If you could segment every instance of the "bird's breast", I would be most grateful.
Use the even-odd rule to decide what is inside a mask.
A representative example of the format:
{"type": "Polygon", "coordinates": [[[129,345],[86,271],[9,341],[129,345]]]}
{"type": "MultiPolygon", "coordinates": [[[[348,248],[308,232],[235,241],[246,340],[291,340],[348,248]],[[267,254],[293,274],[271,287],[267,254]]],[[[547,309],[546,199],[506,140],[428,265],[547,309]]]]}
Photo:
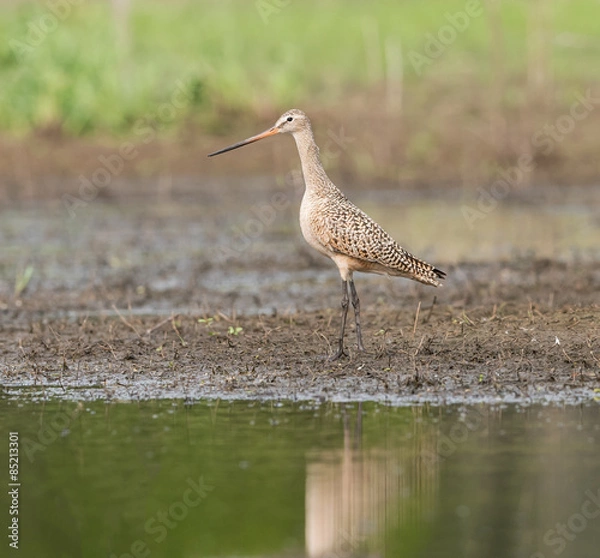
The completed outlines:
{"type": "Polygon", "coordinates": [[[305,194],[300,207],[300,224],[302,233],[306,241],[309,245],[323,254],[331,257],[332,251],[328,246],[327,237],[327,228],[325,222],[325,215],[319,199],[309,195],[305,194]]]}

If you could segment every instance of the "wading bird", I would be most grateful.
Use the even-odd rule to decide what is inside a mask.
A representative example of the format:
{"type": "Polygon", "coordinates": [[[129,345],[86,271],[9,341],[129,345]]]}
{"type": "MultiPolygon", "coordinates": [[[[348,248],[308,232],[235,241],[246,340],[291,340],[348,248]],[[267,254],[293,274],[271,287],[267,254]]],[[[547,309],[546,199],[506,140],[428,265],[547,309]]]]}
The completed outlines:
{"type": "Polygon", "coordinates": [[[337,266],[342,279],[342,305],[341,326],[337,350],[330,360],[335,360],[345,354],[343,342],[349,301],[349,289],[354,310],[358,350],[364,351],[361,332],[359,302],[352,275],[356,271],[404,277],[437,287],[445,276],[444,272],[416,258],[402,247],[378,224],[354,204],[330,181],[323,168],[308,116],[300,110],[292,109],[283,114],[271,129],[208,155],[210,157],[227,152],[280,133],[291,133],[295,141],[300,156],[305,185],[305,190],[300,209],[300,224],[303,235],[308,244],[322,254],[332,259],[337,266]]]}

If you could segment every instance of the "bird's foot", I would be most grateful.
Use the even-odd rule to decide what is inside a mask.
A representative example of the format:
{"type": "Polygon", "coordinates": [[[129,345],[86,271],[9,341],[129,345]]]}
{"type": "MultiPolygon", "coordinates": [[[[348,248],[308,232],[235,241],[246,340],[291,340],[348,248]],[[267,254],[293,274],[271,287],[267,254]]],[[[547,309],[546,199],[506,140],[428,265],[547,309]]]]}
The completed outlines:
{"type": "Polygon", "coordinates": [[[335,354],[329,357],[329,361],[332,362],[337,360],[343,356],[348,356],[344,349],[342,345],[341,344],[335,354]]]}

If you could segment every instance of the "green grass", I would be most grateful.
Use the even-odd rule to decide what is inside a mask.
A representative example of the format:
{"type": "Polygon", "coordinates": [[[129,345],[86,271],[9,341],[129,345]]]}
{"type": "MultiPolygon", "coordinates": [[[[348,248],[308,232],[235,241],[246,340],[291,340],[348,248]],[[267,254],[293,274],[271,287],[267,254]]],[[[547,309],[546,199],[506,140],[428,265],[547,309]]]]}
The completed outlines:
{"type": "MultiPolygon", "coordinates": [[[[0,127],[5,134],[23,135],[38,130],[58,128],[72,136],[99,135],[121,136],[131,134],[135,122],[157,112],[157,108],[170,99],[178,80],[185,78],[189,93],[188,105],[159,123],[172,131],[192,120],[210,133],[224,132],[223,125],[247,111],[262,113],[297,105],[339,106],[349,94],[385,85],[390,78],[389,50],[402,48],[404,92],[414,91],[424,105],[447,90],[464,88],[465,75],[472,84],[488,84],[499,70],[492,64],[492,51],[500,49],[505,74],[514,91],[506,90],[506,103],[523,103],[520,92],[527,82],[528,40],[531,30],[533,2],[504,0],[495,16],[490,10],[475,18],[423,75],[416,75],[406,55],[412,51],[422,53],[427,33],[435,33],[447,23],[443,14],[465,9],[465,0],[452,0],[363,2],[358,0],[292,1],[280,8],[281,0],[265,0],[260,5],[274,8],[266,24],[253,0],[157,2],[133,0],[130,19],[122,23],[129,40],[119,40],[118,23],[108,2],[89,2],[73,8],[29,53],[17,54],[14,40],[26,45],[32,24],[53,17],[45,2],[22,2],[0,7],[0,127]],[[495,25],[500,31],[500,40],[491,32],[495,25]]],[[[596,23],[600,20],[600,3],[593,0],[554,1],[547,11],[546,35],[549,39],[541,51],[549,61],[557,96],[567,100],[573,90],[600,78],[600,66],[596,63],[600,49],[596,23]]]]}

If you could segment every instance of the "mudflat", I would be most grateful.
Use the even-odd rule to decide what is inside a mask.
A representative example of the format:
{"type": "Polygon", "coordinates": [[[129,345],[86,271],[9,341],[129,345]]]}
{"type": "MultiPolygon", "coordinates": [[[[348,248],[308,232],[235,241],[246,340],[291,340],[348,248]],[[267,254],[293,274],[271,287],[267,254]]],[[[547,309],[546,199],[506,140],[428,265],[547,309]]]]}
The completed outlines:
{"type": "MultiPolygon", "coordinates": [[[[449,273],[443,288],[436,289],[405,280],[358,274],[355,279],[360,299],[366,353],[357,353],[351,308],[346,335],[347,356],[334,362],[327,360],[336,345],[340,316],[340,279],[332,263],[309,250],[299,235],[295,197],[268,216],[264,204],[273,197],[269,191],[247,189],[245,202],[239,190],[206,189],[166,204],[138,200],[94,201],[71,219],[63,207],[20,207],[5,211],[0,226],[3,253],[0,281],[0,379],[4,392],[15,396],[119,399],[172,398],[233,398],[413,401],[475,401],[479,399],[589,401],[600,397],[600,263],[594,253],[599,224],[576,203],[573,220],[565,220],[566,205],[538,217],[547,227],[536,253],[525,252],[535,237],[523,235],[521,253],[490,253],[488,259],[479,257],[481,246],[495,246],[492,214],[472,233],[447,202],[441,210],[404,200],[403,209],[391,207],[391,216],[375,215],[410,250],[449,273]],[[590,241],[587,253],[572,251],[562,239],[579,246],[590,241]],[[424,223],[405,219],[420,214],[424,223]]],[[[368,211],[391,204],[375,199],[368,211]]],[[[519,228],[528,225],[520,216],[519,228]]]]}

